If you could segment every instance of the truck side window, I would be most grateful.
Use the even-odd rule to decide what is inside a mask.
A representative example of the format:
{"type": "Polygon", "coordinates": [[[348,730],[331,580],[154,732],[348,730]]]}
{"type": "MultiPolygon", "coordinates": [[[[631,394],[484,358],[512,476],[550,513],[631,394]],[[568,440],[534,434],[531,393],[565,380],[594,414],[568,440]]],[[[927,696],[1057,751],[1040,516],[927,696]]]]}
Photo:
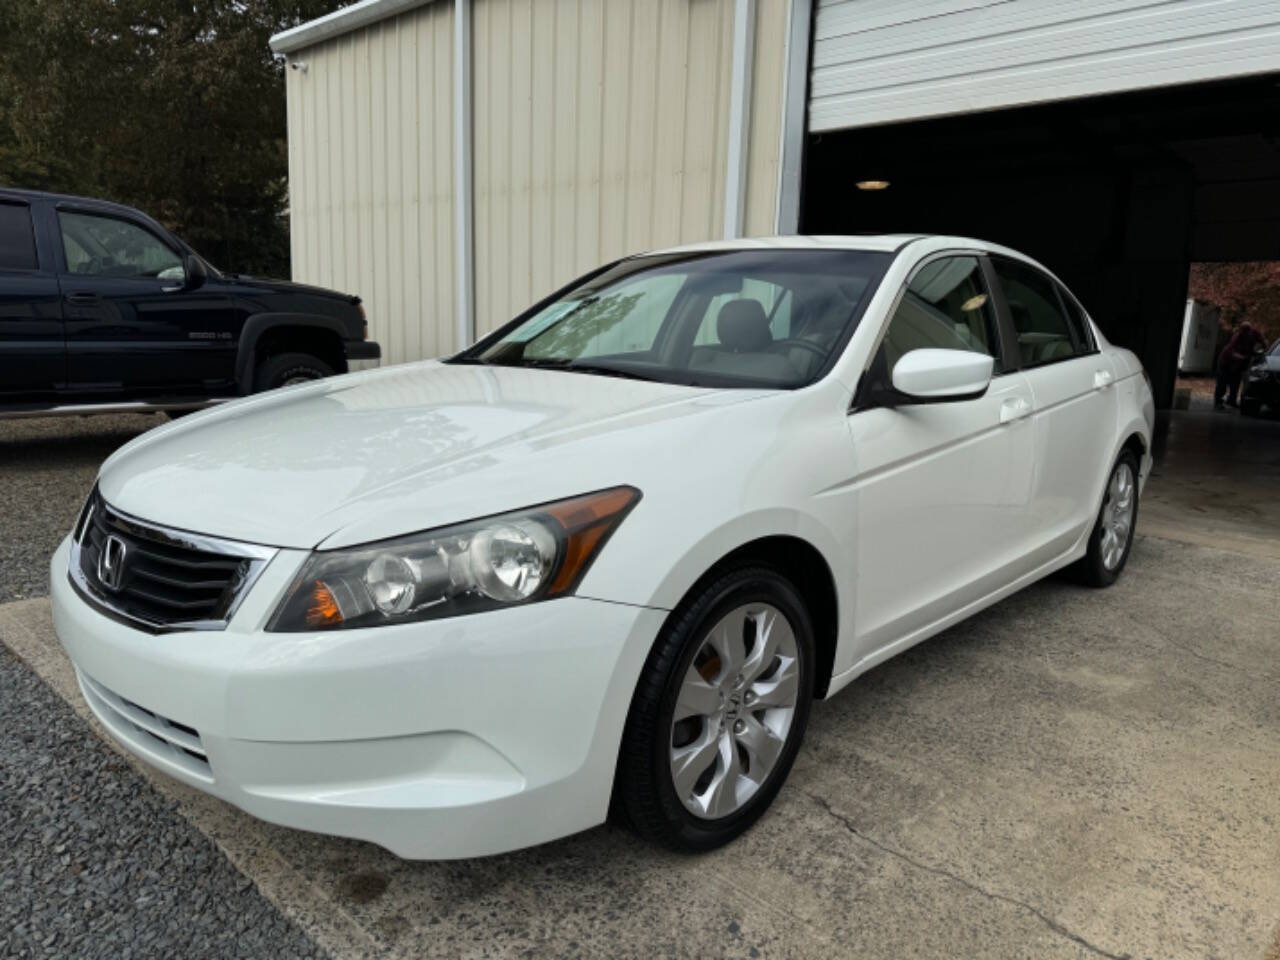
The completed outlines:
{"type": "Polygon", "coordinates": [[[68,270],[71,274],[129,278],[179,279],[182,275],[182,257],[148,230],[128,221],[111,217],[59,211],[59,220],[68,270]]]}
{"type": "Polygon", "coordinates": [[[0,202],[0,270],[36,270],[38,266],[33,227],[29,207],[24,204],[0,202]]]}

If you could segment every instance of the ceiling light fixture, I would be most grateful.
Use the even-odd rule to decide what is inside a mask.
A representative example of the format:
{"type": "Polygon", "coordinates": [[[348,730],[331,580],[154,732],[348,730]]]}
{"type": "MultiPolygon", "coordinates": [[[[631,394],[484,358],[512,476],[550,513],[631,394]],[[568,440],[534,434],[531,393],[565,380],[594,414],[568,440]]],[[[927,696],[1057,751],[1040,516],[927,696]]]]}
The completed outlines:
{"type": "Polygon", "coordinates": [[[859,190],[868,191],[877,191],[886,189],[890,186],[890,182],[886,180],[864,180],[856,182],[856,186],[859,190]]]}

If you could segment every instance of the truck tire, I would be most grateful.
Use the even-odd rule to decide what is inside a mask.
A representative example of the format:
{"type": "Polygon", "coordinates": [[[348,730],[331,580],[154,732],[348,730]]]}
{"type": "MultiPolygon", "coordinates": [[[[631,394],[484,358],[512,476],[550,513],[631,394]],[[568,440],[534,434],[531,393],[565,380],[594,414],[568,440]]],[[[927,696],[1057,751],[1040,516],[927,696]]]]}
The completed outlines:
{"type": "Polygon", "coordinates": [[[254,389],[255,393],[328,377],[334,374],[332,367],[314,355],[296,352],[290,352],[269,357],[258,365],[254,378],[254,389]]]}

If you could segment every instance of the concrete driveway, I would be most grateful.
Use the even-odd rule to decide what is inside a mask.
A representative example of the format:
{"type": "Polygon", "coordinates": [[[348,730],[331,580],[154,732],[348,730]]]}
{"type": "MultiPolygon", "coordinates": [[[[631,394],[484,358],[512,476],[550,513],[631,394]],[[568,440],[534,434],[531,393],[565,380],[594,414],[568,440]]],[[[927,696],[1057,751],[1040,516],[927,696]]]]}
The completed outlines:
{"type": "MultiPolygon", "coordinates": [[[[1174,486],[1157,476],[1152,500],[1162,497],[1161,536],[1140,535],[1123,579],[1111,590],[1093,591],[1051,578],[878,668],[814,712],[805,748],[774,808],[754,830],[726,849],[696,859],[657,851],[612,826],[510,856],[450,863],[406,863],[373,846],[271,827],[149,771],[148,780],[313,942],[333,956],[598,957],[987,957],[1280,958],[1280,561],[1262,548],[1231,551],[1203,546],[1203,528],[1178,541],[1174,486]]],[[[84,715],[68,664],[52,637],[46,600],[33,598],[0,606],[0,639],[84,715]]]]}

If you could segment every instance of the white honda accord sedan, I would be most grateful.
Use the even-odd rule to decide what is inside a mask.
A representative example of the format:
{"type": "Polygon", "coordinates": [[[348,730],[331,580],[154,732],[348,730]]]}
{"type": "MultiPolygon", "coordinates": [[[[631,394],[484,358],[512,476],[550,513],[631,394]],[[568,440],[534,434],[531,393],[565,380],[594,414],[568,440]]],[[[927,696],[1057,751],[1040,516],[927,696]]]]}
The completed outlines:
{"type": "Polygon", "coordinates": [[[145,433],[108,459],[73,531],[51,560],[54,619],[90,709],[121,745],[162,770],[272,823],[374,841],[407,858],[454,858],[504,852],[592,827],[615,809],[642,835],[687,850],[708,850],[740,834],[770,806],[799,751],[812,701],[835,693],[871,667],[1063,566],[1098,587],[1120,575],[1133,538],[1139,493],[1151,464],[1152,391],[1135,356],[1108,343],[1070,292],[1043,267],[1012,251],[967,238],[891,236],[781,239],[706,244],[627,258],[586,275],[452,359],[384,368],[251,397],[145,433]]]}

